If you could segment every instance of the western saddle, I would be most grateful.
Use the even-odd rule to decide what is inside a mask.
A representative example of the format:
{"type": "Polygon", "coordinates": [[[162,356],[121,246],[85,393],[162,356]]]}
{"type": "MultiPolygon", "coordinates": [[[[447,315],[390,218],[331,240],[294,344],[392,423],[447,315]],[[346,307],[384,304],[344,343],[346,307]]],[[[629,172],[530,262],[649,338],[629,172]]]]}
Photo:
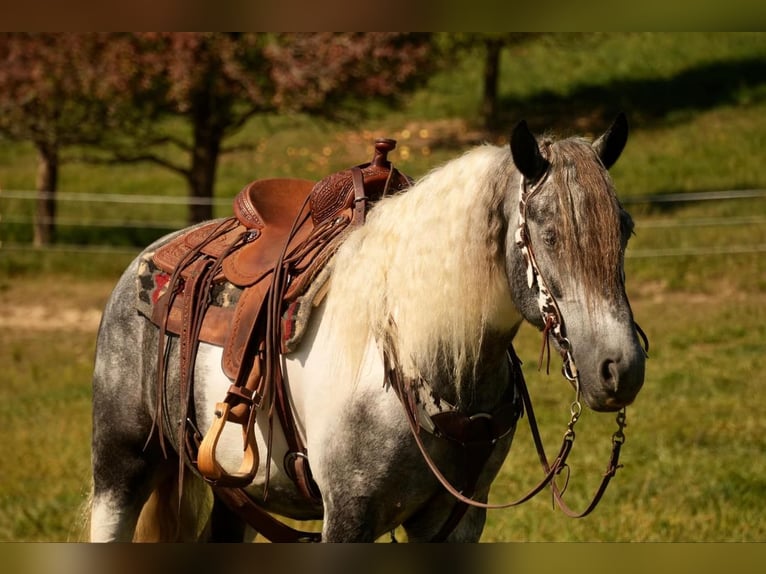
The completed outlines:
{"type": "MultiPolygon", "coordinates": [[[[394,168],[387,156],[397,145],[394,139],[377,139],[372,161],[333,174],[316,183],[301,179],[268,179],[251,182],[234,198],[232,217],[200,224],[172,239],[153,254],[152,261],[164,278],[165,287],[153,307],[151,319],[159,328],[157,404],[152,433],[157,432],[164,453],[163,408],[165,402],[167,333],[178,336],[181,410],[178,438],[180,476],[189,460],[213,487],[216,495],[266,537],[278,541],[306,539],[308,534],[295,531],[269,517],[242,489],[253,481],[260,460],[253,429],[258,410],[267,413],[271,430],[273,412],[277,413],[290,450],[284,461],[285,470],[306,497],[317,502],[321,496],[311,476],[305,444],[296,429],[280,366],[286,335],[283,326],[283,314],[304,294],[352,228],[362,224],[369,209],[379,198],[408,189],[412,180],[394,168]],[[223,348],[222,369],[232,382],[224,398],[216,406],[213,425],[203,437],[196,429],[190,412],[194,365],[200,340],[223,348]],[[241,425],[245,451],[238,472],[226,472],[216,458],[216,446],[226,423],[241,425]],[[222,285],[234,286],[232,301],[226,306],[212,304],[213,292],[222,285]]],[[[265,492],[269,492],[267,472],[265,492]]]]}

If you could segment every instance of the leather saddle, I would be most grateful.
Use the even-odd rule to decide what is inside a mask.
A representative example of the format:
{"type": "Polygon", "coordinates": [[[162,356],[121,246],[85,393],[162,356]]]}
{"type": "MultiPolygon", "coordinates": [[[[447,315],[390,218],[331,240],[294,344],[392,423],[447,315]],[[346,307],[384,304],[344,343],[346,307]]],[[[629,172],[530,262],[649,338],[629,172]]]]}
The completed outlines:
{"type": "MultiPolygon", "coordinates": [[[[319,495],[309,473],[306,449],[295,428],[281,373],[281,318],[289,304],[302,296],[353,227],[363,224],[367,212],[381,197],[407,190],[413,180],[395,169],[387,157],[397,143],[389,138],[376,141],[372,161],[333,174],[316,183],[301,179],[268,179],[251,182],[234,199],[232,216],[195,226],[160,247],[152,256],[153,264],[166,275],[167,285],[152,310],[152,320],[164,334],[178,335],[180,350],[181,422],[178,429],[178,445],[186,445],[186,454],[203,476],[220,491],[241,488],[252,482],[259,461],[252,430],[257,412],[277,413],[290,449],[284,468],[307,497],[318,500],[319,495]],[[217,404],[215,422],[204,438],[196,434],[187,415],[192,394],[194,361],[200,340],[223,347],[222,369],[233,382],[222,401],[217,404]],[[226,472],[216,460],[215,449],[223,428],[226,423],[241,424],[245,443],[242,465],[236,473],[226,472]],[[211,293],[221,284],[234,285],[240,297],[229,306],[212,305],[211,293]]],[[[158,351],[158,399],[164,397],[166,338],[162,335],[158,351]]],[[[158,400],[154,421],[163,449],[162,400],[158,400]]]]}

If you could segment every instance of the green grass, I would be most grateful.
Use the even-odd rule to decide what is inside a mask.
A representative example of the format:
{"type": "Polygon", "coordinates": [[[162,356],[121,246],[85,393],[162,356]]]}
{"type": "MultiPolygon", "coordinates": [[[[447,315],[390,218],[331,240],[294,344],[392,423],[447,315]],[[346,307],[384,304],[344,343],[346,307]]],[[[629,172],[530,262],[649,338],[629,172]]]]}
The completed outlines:
{"type": "MultiPolygon", "coordinates": [[[[761,511],[766,490],[765,421],[758,406],[766,360],[766,302],[760,293],[729,293],[719,297],[696,292],[650,291],[639,287],[631,293],[636,318],[652,339],[645,386],[635,405],[628,409],[627,438],[621,460],[625,467],[619,471],[598,509],[586,519],[573,520],[552,509],[546,493],[519,508],[490,512],[484,540],[575,541],[761,541],[766,535],[766,518],[761,511]]],[[[0,488],[0,540],[34,540],[63,541],[79,535],[79,510],[88,489],[90,415],[89,394],[95,331],[66,326],[39,327],[0,331],[0,358],[4,367],[0,398],[0,416],[4,422],[5,438],[0,466],[4,479],[0,488]]],[[[516,341],[548,451],[556,450],[566,424],[572,392],[553,367],[550,377],[536,371],[540,334],[525,326],[516,341]]],[[[570,459],[572,475],[566,497],[575,508],[582,508],[600,479],[607,461],[615,417],[586,410],[578,424],[575,449],[570,459]]],[[[54,282],[57,287],[56,300],[45,303],[54,317],[60,309],[91,311],[101,307],[112,285],[103,279],[77,280],[63,276],[50,275],[24,284],[5,282],[1,300],[8,305],[21,305],[30,298],[41,300],[54,282]]],[[[499,502],[517,497],[539,479],[541,471],[523,420],[510,456],[492,491],[492,500],[499,502]]]]}
{"type": "MultiPolygon", "coordinates": [[[[588,518],[574,521],[553,510],[546,494],[520,508],[491,512],[483,540],[574,541],[759,541],[766,538],[764,428],[758,400],[766,367],[766,261],[764,253],[649,256],[662,250],[714,250],[766,244],[765,198],[676,204],[629,202],[648,195],[690,191],[766,188],[763,154],[766,142],[766,34],[599,34],[545,37],[507,51],[503,58],[501,93],[505,130],[494,134],[480,131],[475,118],[480,96],[480,60],[471,55],[410,98],[402,109],[342,127],[304,116],[255,118],[236,139],[255,148],[223,157],[216,195],[230,198],[250,179],[285,176],[318,178],[334,170],[368,160],[374,136],[397,137],[396,165],[416,177],[482,139],[503,143],[514,121],[526,116],[534,129],[594,135],[605,127],[619,108],[627,111],[633,128],[626,150],[613,171],[614,182],[637,223],[625,267],[636,318],[652,340],[645,387],[629,413],[621,468],[598,509],[588,518]]],[[[96,330],[91,320],[134,252],[163,230],[85,229],[61,226],[60,243],[106,243],[126,249],[118,253],[0,250],[0,352],[0,414],[5,432],[0,459],[0,541],[36,540],[61,541],[78,535],[79,507],[87,492],[90,451],[90,379],[96,330]],[[11,311],[34,303],[54,318],[73,311],[63,323],[30,315],[39,325],[23,328],[6,317],[11,311]]],[[[182,196],[186,192],[181,178],[152,166],[108,167],[70,163],[63,165],[60,191],[72,193],[104,192],[182,196]]],[[[557,449],[573,395],[561,376],[536,373],[539,334],[527,326],[519,334],[518,346],[548,450],[557,449]]],[[[614,417],[586,411],[578,425],[567,497],[580,508],[598,483],[607,461],[614,417]]],[[[510,456],[493,490],[493,501],[513,499],[538,480],[541,472],[523,420],[510,456]]],[[[76,219],[184,221],[183,208],[61,202],[60,217],[76,219]]],[[[33,148],[0,140],[0,190],[33,189],[36,166],[33,148]]],[[[0,242],[29,242],[30,228],[8,222],[10,216],[31,215],[32,205],[0,196],[0,242]]]]}
{"type": "MultiPolygon", "coordinates": [[[[761,513],[766,489],[763,434],[766,424],[755,403],[762,392],[762,379],[758,375],[766,366],[766,301],[759,295],[718,298],[685,294],[633,296],[635,315],[652,340],[645,385],[635,405],[628,409],[627,438],[621,458],[623,465],[596,511],[585,519],[573,520],[552,509],[550,497],[543,496],[522,508],[491,513],[486,540],[569,541],[761,541],[766,535],[766,517],[761,513]]],[[[609,456],[609,437],[616,427],[612,416],[586,411],[578,426],[568,493],[575,508],[583,508],[599,481],[609,456]]],[[[528,328],[520,334],[518,353],[527,360],[526,376],[551,451],[557,448],[567,420],[570,393],[561,377],[538,374],[534,367],[540,336],[528,328]]],[[[533,483],[536,457],[524,424],[493,492],[493,500],[509,499],[533,483]]]]}
{"type": "Polygon", "coordinates": [[[0,390],[0,413],[6,438],[0,470],[4,474],[3,485],[0,489],[0,541],[45,541],[66,540],[75,526],[79,509],[89,488],[90,400],[89,373],[92,369],[93,333],[49,332],[25,332],[15,329],[12,334],[4,331],[0,338],[3,351],[3,384],[0,390]]]}

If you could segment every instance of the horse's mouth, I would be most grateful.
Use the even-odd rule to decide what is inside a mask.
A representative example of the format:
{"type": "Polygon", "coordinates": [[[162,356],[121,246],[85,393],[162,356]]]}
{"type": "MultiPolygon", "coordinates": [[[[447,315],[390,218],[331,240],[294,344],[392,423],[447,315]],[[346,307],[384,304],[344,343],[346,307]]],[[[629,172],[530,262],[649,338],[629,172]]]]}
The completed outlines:
{"type": "Polygon", "coordinates": [[[615,412],[620,410],[626,407],[631,404],[634,400],[625,401],[621,401],[615,398],[610,397],[602,402],[593,406],[589,405],[589,407],[593,410],[597,412],[615,412]]]}
{"type": "MultiPolygon", "coordinates": [[[[610,389],[600,388],[593,392],[581,384],[580,389],[580,398],[587,407],[593,411],[598,412],[616,412],[628,406],[634,402],[637,393],[627,392],[616,392],[610,389]]],[[[577,388],[576,382],[570,381],[573,388],[577,388]]]]}
{"type": "Polygon", "coordinates": [[[635,395],[628,398],[622,398],[615,394],[611,393],[594,396],[587,393],[583,393],[583,399],[586,405],[592,410],[596,412],[616,412],[628,406],[633,403],[635,399],[635,395]]]}

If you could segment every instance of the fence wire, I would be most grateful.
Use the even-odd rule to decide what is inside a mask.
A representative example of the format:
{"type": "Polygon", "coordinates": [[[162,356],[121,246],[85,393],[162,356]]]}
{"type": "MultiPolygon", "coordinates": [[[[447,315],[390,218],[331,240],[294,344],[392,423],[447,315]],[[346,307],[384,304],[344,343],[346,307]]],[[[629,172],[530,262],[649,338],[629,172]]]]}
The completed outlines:
{"type": "MultiPolygon", "coordinates": [[[[232,198],[192,198],[183,196],[134,195],[107,193],[40,192],[32,190],[0,190],[0,201],[7,199],[30,201],[53,198],[58,202],[75,202],[149,205],[202,205],[225,206],[231,204],[232,198]]],[[[741,199],[766,198],[766,189],[748,189],[660,194],[630,197],[621,199],[622,205],[649,204],[687,203],[706,201],[723,201],[741,199]]],[[[638,229],[661,229],[705,227],[734,227],[766,224],[766,216],[754,215],[750,216],[727,216],[679,219],[667,218],[642,218],[635,220],[638,229]]],[[[766,243],[752,243],[754,244],[650,249],[629,248],[626,254],[627,258],[655,258],[762,253],[766,252],[766,243]]],[[[186,226],[186,222],[177,220],[120,219],[98,220],[86,220],[63,217],[55,217],[55,226],[125,229],[179,229],[186,226]]],[[[92,244],[54,244],[40,248],[30,244],[0,241],[0,251],[33,251],[120,254],[137,254],[142,248],[92,244]]],[[[6,214],[0,211],[0,224],[33,225],[37,219],[31,215],[6,214]]]]}

